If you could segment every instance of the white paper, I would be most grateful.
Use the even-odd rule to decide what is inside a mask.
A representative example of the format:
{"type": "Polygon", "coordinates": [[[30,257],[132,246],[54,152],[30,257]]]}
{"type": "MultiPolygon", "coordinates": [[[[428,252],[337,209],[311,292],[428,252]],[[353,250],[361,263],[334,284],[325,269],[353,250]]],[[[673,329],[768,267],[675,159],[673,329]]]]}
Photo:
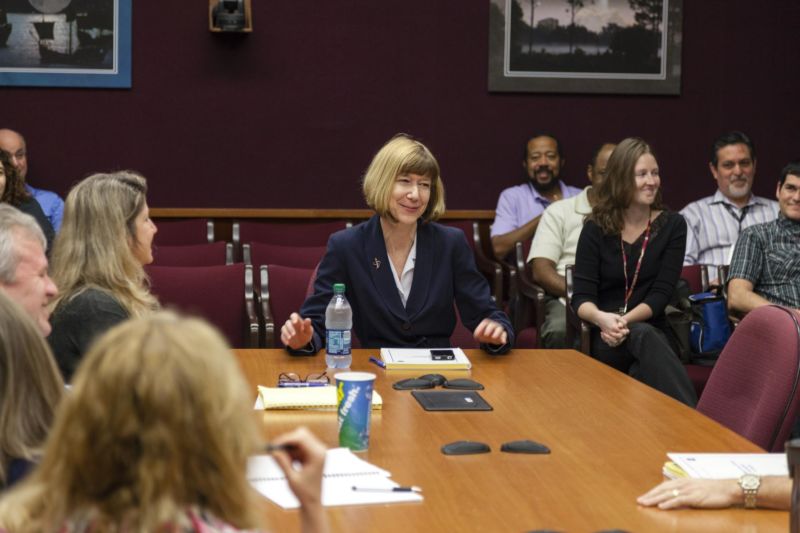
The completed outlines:
{"type": "MultiPolygon", "coordinates": [[[[354,491],[351,487],[370,488],[385,488],[389,489],[399,485],[389,478],[390,473],[359,458],[346,448],[336,448],[327,451],[322,484],[322,501],[324,506],[420,501],[422,497],[419,493],[405,492],[366,492],[354,491]]],[[[270,455],[260,455],[249,458],[246,476],[253,487],[263,495],[284,509],[294,509],[299,507],[299,502],[290,489],[282,470],[270,455]]]]}
{"type": "Polygon", "coordinates": [[[785,453],[760,454],[736,453],[668,453],[668,457],[685,471],[688,477],[702,479],[738,479],[742,474],[751,473],[763,476],[788,476],[788,465],[785,453]]]}
{"type": "Polygon", "coordinates": [[[471,362],[461,348],[451,348],[456,358],[450,361],[444,360],[438,361],[431,358],[431,349],[395,348],[381,348],[380,354],[383,361],[388,364],[399,364],[406,365],[411,368],[416,367],[446,368],[448,366],[465,365],[467,369],[471,368],[471,362]]]}

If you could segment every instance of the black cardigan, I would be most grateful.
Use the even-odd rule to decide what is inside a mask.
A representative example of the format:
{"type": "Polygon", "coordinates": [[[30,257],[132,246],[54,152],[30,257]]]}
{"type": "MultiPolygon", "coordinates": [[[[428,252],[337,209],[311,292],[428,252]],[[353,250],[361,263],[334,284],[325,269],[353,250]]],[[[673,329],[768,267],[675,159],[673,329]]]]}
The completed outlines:
{"type": "MultiPolygon", "coordinates": [[[[687,226],[683,217],[677,213],[664,211],[651,223],[651,236],[643,259],[639,277],[628,305],[628,311],[644,301],[652,310],[653,316],[648,322],[661,326],[663,322],[663,312],[673,293],[681,272],[685,250],[687,226]]],[[[593,302],[602,311],[617,312],[624,303],[625,283],[620,245],[620,235],[605,235],[597,224],[590,220],[584,225],[577,247],[572,306],[576,311],[584,302],[593,302]]],[[[632,244],[624,243],[628,262],[628,280],[632,282],[644,237],[644,233],[632,244]]]]}

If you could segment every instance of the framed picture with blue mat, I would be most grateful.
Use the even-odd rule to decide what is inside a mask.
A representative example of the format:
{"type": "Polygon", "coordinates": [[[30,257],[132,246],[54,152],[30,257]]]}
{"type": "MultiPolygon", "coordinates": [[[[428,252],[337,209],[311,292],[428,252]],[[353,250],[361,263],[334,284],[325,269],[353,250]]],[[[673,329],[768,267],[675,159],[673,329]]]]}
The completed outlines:
{"type": "Polygon", "coordinates": [[[0,85],[8,86],[131,88],[131,18],[132,0],[5,0],[0,7],[0,85]]]}

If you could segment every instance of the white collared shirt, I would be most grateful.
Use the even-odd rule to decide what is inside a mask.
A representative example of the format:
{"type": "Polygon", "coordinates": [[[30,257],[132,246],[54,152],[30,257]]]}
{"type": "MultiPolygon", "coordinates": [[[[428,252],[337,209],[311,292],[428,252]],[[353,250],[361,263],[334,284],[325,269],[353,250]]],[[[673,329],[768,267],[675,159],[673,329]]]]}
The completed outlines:
{"type": "Polygon", "coordinates": [[[574,264],[578,241],[586,218],[593,211],[588,199],[588,193],[591,187],[586,187],[580,194],[554,202],[544,211],[537,230],[533,238],[527,261],[531,261],[535,258],[545,258],[554,262],[559,275],[564,276],[567,265],[574,264]]]}
{"type": "Polygon", "coordinates": [[[394,280],[400,296],[402,303],[405,309],[413,281],[414,270],[416,257],[416,235],[415,237],[402,272],[399,276],[391,259],[389,261],[394,280]]]}

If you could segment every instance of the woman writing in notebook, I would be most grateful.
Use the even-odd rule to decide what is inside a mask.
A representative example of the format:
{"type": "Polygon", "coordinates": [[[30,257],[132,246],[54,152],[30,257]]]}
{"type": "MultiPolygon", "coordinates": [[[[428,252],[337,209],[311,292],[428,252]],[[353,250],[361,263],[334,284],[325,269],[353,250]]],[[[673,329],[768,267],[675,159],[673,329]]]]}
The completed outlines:
{"type": "Polygon", "coordinates": [[[487,282],[477,270],[472,252],[462,231],[432,222],[444,212],[444,188],[436,159],[422,143],[401,134],[387,142],[374,157],[363,180],[363,191],[367,204],[377,212],[369,221],[330,236],[326,253],[319,266],[313,294],[304,303],[299,313],[294,313],[281,329],[281,341],[294,354],[314,354],[325,345],[325,310],[332,296],[334,283],[345,283],[347,297],[353,310],[353,328],[363,347],[447,347],[456,324],[456,306],[463,324],[472,331],[475,339],[490,353],[504,353],[512,347],[514,335],[509,320],[492,301],[487,282]]]}
{"type": "Polygon", "coordinates": [[[577,248],[572,305],[580,318],[592,324],[591,356],[691,406],[696,403],[696,394],[683,366],[670,346],[664,331],[667,326],[664,310],[674,290],[681,271],[686,241],[686,223],[681,215],[665,209],[661,200],[659,167],[651,148],[640,138],[627,138],[617,146],[608,160],[605,180],[597,190],[597,202],[588,218],[580,236],[577,248]]]}
{"type": "MultiPolygon", "coordinates": [[[[98,532],[229,532],[263,527],[263,502],[246,479],[247,458],[263,449],[259,419],[252,414],[252,396],[236,361],[219,333],[200,320],[180,318],[170,313],[157,313],[120,324],[96,341],[77,370],[71,392],[64,397],[45,447],[42,461],[33,472],[0,500],[0,530],[16,533],[55,531],[67,533],[98,532]]],[[[274,456],[301,505],[300,517],[304,532],[327,532],[321,497],[321,482],[326,448],[306,430],[301,429],[273,438],[274,456]]]]}

